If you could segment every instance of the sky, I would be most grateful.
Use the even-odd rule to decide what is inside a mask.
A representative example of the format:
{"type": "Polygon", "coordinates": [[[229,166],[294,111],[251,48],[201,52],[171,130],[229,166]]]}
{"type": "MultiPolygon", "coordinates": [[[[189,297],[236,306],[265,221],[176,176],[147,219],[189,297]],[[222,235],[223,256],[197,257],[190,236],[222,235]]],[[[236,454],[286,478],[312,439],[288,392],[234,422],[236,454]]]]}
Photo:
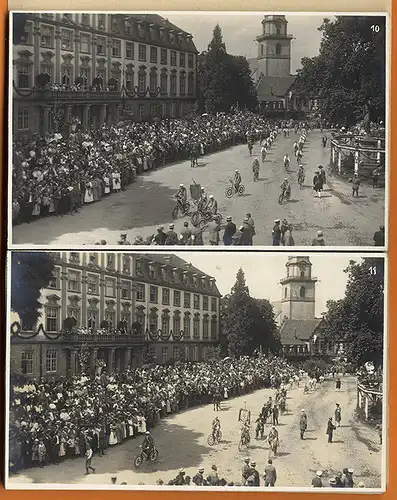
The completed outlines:
{"type": "MultiPolygon", "coordinates": [[[[197,14],[167,13],[161,14],[168,20],[182,29],[192,34],[196,46],[199,51],[205,50],[212,37],[213,29],[218,22],[222,30],[223,38],[226,45],[227,52],[234,55],[241,55],[251,58],[257,57],[257,47],[255,38],[262,33],[262,21],[265,13],[241,13],[229,14],[212,12],[208,14],[197,14]]],[[[305,15],[290,14],[285,16],[288,22],[287,32],[295,37],[292,42],[291,74],[294,74],[301,66],[300,62],[303,57],[312,57],[318,54],[322,33],[317,29],[322,23],[324,16],[318,15],[305,15]]]]}
{"type": "MultiPolygon", "coordinates": [[[[288,254],[281,254],[228,252],[216,253],[175,253],[180,257],[216,279],[218,289],[222,295],[229,293],[236,280],[237,270],[242,266],[251,297],[267,299],[271,302],[277,302],[281,300],[281,286],[279,282],[281,278],[286,277],[286,270],[285,265],[288,259],[288,254]]],[[[331,299],[337,300],[344,297],[348,275],[344,271],[351,260],[362,262],[360,255],[356,254],[331,254],[311,254],[310,259],[313,265],[312,270],[312,276],[317,277],[318,281],[316,287],[316,317],[320,317],[322,313],[326,311],[326,302],[331,299]]]]}

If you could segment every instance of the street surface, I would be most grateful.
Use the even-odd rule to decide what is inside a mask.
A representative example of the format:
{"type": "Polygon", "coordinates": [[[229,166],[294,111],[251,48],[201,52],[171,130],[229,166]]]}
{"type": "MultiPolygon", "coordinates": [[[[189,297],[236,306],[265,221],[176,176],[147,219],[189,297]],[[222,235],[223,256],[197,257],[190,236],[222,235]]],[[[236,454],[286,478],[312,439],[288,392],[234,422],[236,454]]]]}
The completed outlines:
{"type": "MultiPolygon", "coordinates": [[[[200,466],[205,467],[205,475],[209,473],[212,465],[217,464],[219,476],[229,481],[240,482],[243,460],[247,456],[256,461],[263,487],[263,472],[269,454],[267,440],[255,441],[252,430],[250,447],[240,453],[238,447],[240,428],[238,421],[239,409],[244,407],[245,401],[252,414],[251,420],[255,420],[263,404],[275,391],[264,389],[251,394],[223,402],[222,411],[217,413],[221,422],[223,435],[221,444],[210,447],[206,442],[215,413],[212,404],[184,411],[164,419],[152,432],[159,454],[158,462],[154,465],[145,464],[137,472],[133,466],[133,461],[139,450],[143,437],[130,440],[109,449],[107,456],[92,458],[96,473],[85,476],[84,459],[69,460],[58,466],[54,465],[28,470],[10,478],[10,483],[95,484],[111,485],[111,476],[117,476],[117,485],[125,482],[129,485],[155,485],[160,478],[166,483],[177,475],[180,468],[185,468],[186,474],[193,478],[200,466]]],[[[317,469],[324,470],[323,485],[329,487],[328,479],[345,467],[354,469],[354,479],[356,486],[362,480],[367,487],[381,488],[382,450],[375,430],[353,419],[353,413],[356,406],[356,380],[352,377],[343,377],[342,382],[342,392],[335,392],[335,380],[326,380],[323,386],[304,396],[302,388],[295,388],[288,392],[288,414],[280,416],[278,429],[280,440],[279,454],[273,461],[278,477],[276,487],[309,487],[317,469]],[[342,410],[342,426],[335,431],[333,444],[328,444],[325,432],[328,417],[334,416],[335,402],[340,403],[342,410]],[[303,407],[308,415],[308,428],[304,442],[299,439],[299,417],[303,407]]],[[[271,428],[266,425],[265,436],[271,428]]]]}
{"type": "MultiPolygon", "coordinates": [[[[331,150],[322,147],[320,131],[308,132],[303,159],[306,176],[304,189],[300,190],[297,183],[297,164],[293,152],[293,143],[300,137],[292,131],[286,139],[280,134],[260,168],[259,182],[253,183],[252,165],[255,154],[260,158],[260,146],[258,142],[254,145],[253,157],[250,158],[246,144],[199,158],[199,167],[191,168],[190,161],[184,161],[148,172],[141,176],[123,192],[112,195],[82,208],[78,214],[47,218],[16,226],[13,231],[13,244],[62,245],[72,246],[94,243],[104,239],[110,244],[116,245],[122,232],[127,233],[127,239],[133,244],[137,236],[148,237],[155,233],[157,225],[162,224],[167,232],[175,202],[174,197],[180,183],[184,183],[188,191],[194,180],[206,189],[208,195],[213,194],[218,202],[218,210],[225,217],[231,215],[238,228],[249,211],[254,219],[257,234],[254,238],[254,245],[272,245],[271,233],[275,218],[286,218],[292,226],[296,246],[310,245],[318,230],[323,230],[326,246],[373,246],[373,235],[384,222],[385,190],[362,184],[358,199],[351,198],[351,185],[327,173],[327,183],[321,199],[313,197],[312,182],[314,172],[321,163],[327,170],[331,150]],[[291,201],[282,205],[278,205],[281,184],[286,174],[282,159],[287,152],[291,157],[289,176],[292,187],[291,201]],[[239,169],[246,189],[244,195],[228,199],[224,196],[229,177],[233,177],[235,169],[239,169]]],[[[185,220],[191,220],[186,217],[175,221],[175,230],[179,233],[185,220]]],[[[208,237],[204,232],[204,243],[208,245],[208,237]]]]}

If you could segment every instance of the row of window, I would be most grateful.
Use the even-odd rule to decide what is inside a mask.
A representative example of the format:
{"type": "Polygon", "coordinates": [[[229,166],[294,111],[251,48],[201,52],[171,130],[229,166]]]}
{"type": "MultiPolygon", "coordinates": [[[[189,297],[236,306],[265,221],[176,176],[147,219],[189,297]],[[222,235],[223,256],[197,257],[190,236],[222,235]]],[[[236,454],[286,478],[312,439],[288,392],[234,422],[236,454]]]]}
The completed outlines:
{"type": "MultiPolygon", "coordinates": [[[[21,373],[25,375],[33,375],[33,367],[34,355],[33,351],[22,351],[21,354],[21,362],[20,360],[21,373]]],[[[45,358],[45,369],[46,373],[56,373],[57,371],[58,358],[57,355],[58,354],[56,350],[47,350],[45,358]]]]}
{"type": "MultiPolygon", "coordinates": [[[[179,347],[181,346],[173,346],[172,355],[172,359],[175,361],[181,360],[182,355],[186,361],[199,362],[199,347],[194,345],[192,349],[190,346],[179,347]]],[[[165,364],[168,360],[169,347],[163,347],[161,350],[161,362],[165,364]]],[[[149,350],[149,354],[154,361],[158,361],[155,347],[151,347],[149,350]]],[[[208,351],[208,346],[202,346],[202,350],[203,354],[202,358],[206,359],[208,351]]]]}
{"type": "MultiPolygon", "coordinates": [[[[184,292],[183,299],[184,297],[183,306],[185,308],[191,308],[191,296],[193,295],[193,308],[198,310],[200,307],[200,294],[191,294],[190,292],[184,292]]],[[[159,304],[159,287],[150,284],[149,289],[149,302],[155,304],[159,304]]],[[[136,300],[142,302],[146,302],[146,285],[139,283],[136,286],[136,300]]],[[[164,305],[170,305],[170,288],[162,288],[162,292],[161,303],[164,305]]],[[[181,307],[181,292],[177,290],[173,290],[173,305],[176,307],[181,307]]],[[[209,311],[209,297],[205,295],[202,295],[202,310],[209,311]]],[[[211,297],[211,311],[216,312],[217,310],[217,300],[215,297],[211,297]]]]}

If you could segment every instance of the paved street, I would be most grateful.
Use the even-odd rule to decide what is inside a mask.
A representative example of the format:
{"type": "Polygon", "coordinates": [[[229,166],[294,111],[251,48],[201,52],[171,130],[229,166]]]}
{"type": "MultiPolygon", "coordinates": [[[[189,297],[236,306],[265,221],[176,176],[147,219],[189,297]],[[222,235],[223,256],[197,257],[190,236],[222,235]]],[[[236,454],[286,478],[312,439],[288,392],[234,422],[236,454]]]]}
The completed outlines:
{"type": "MultiPolygon", "coordinates": [[[[83,208],[78,214],[52,217],[17,226],[13,233],[13,243],[20,245],[33,243],[43,245],[53,244],[66,245],[92,244],[104,238],[108,244],[117,244],[121,232],[126,232],[132,244],[137,236],[147,237],[154,233],[157,225],[164,224],[167,231],[175,203],[174,196],[180,183],[184,183],[187,188],[195,181],[205,187],[208,194],[215,194],[222,216],[231,215],[237,226],[241,223],[247,212],[251,213],[255,223],[257,236],[253,239],[255,245],[272,245],[271,230],[275,218],[286,218],[294,227],[295,245],[310,245],[318,229],[324,230],[325,245],[373,246],[373,234],[384,221],[385,198],[383,189],[374,190],[372,186],[362,185],[358,199],[352,199],[350,185],[328,175],[326,189],[321,199],[314,198],[311,183],[315,169],[320,164],[328,166],[330,151],[321,147],[321,132],[309,132],[303,158],[306,174],[305,188],[298,189],[296,160],[293,156],[293,143],[298,137],[293,132],[286,138],[279,136],[268,155],[265,164],[261,164],[260,181],[253,183],[252,162],[246,146],[238,146],[200,158],[199,167],[192,169],[187,161],[181,162],[144,174],[125,191],[108,197],[83,208]],[[287,153],[292,157],[290,176],[292,187],[292,194],[290,202],[281,206],[277,202],[280,191],[280,185],[285,175],[283,157],[287,153]],[[240,170],[246,190],[244,196],[227,199],[224,193],[229,180],[236,168],[240,170]]],[[[178,232],[182,227],[184,219],[176,220],[175,227],[178,232]]],[[[256,143],[253,153],[260,156],[260,145],[256,143]]],[[[209,242],[205,233],[204,242],[209,242]]]]}
{"type": "MultiPolygon", "coordinates": [[[[97,473],[88,476],[84,475],[84,459],[69,460],[62,465],[31,469],[11,478],[10,482],[28,483],[95,484],[111,485],[111,476],[117,475],[117,483],[154,485],[159,478],[166,482],[175,477],[180,467],[184,467],[187,475],[192,477],[202,465],[207,474],[214,463],[218,466],[219,476],[237,482],[241,480],[241,470],[245,456],[250,456],[256,463],[261,476],[268,457],[268,446],[266,441],[252,440],[249,450],[239,453],[237,448],[239,436],[238,411],[246,402],[255,420],[263,403],[275,391],[261,390],[252,394],[233,399],[223,403],[223,410],[218,413],[222,425],[223,439],[219,445],[210,448],[206,442],[214,415],[212,405],[187,410],[163,420],[152,432],[160,454],[158,463],[153,466],[146,464],[137,473],[133,467],[133,460],[138,452],[138,446],[144,438],[134,439],[110,449],[109,454],[101,458],[94,457],[93,463],[97,473]]],[[[342,392],[335,392],[333,380],[326,381],[323,387],[304,395],[302,388],[296,388],[288,392],[288,414],[280,417],[279,433],[280,439],[279,456],[273,460],[278,476],[277,487],[309,487],[317,469],[324,470],[324,486],[329,486],[328,478],[345,467],[353,468],[356,485],[362,480],[366,487],[381,487],[381,450],[376,432],[367,426],[356,422],[353,417],[356,401],[356,383],[353,377],[342,378],[342,392]],[[342,405],[342,426],[335,431],[333,444],[328,444],[325,432],[328,417],[333,415],[336,401],[342,405]],[[305,441],[299,440],[299,416],[303,406],[308,416],[308,430],[305,441]]],[[[266,434],[270,428],[267,424],[266,434]]]]}

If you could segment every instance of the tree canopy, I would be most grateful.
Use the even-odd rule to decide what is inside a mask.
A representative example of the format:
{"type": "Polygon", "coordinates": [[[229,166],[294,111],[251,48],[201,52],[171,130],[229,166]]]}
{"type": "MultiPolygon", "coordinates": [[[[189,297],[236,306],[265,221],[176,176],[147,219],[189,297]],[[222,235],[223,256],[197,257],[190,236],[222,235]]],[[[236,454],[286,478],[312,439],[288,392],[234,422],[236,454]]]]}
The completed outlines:
{"type": "Polygon", "coordinates": [[[271,304],[267,300],[251,298],[245,279],[244,271],[240,268],[237,273],[235,285],[233,287],[230,294],[224,297],[221,302],[221,344],[223,348],[223,352],[235,357],[243,355],[252,355],[259,347],[265,352],[277,352],[280,346],[280,342],[271,304]]]}
{"type": "Polygon", "coordinates": [[[210,113],[227,112],[234,106],[238,104],[240,108],[247,108],[251,110],[255,109],[257,105],[257,97],[255,87],[250,75],[250,71],[248,62],[246,58],[241,56],[234,56],[227,54],[225,43],[223,41],[221,29],[217,23],[213,31],[213,37],[208,46],[207,50],[201,54],[198,59],[198,71],[197,75],[198,83],[198,95],[200,111],[210,113]]]}
{"type": "Polygon", "coordinates": [[[349,276],[344,298],[337,301],[332,300],[327,303],[326,319],[328,324],[326,334],[331,340],[345,342],[345,348],[346,358],[358,367],[371,360],[377,368],[382,365],[383,355],[384,323],[384,260],[380,258],[365,258],[362,263],[351,262],[345,271],[349,276]]]}
{"type": "Polygon", "coordinates": [[[385,32],[386,34],[385,16],[337,16],[335,22],[325,18],[319,29],[323,35],[318,56],[311,58],[302,58],[302,68],[298,73],[296,85],[297,90],[303,94],[318,99],[321,113],[323,118],[332,122],[349,126],[355,124],[362,119],[368,105],[371,121],[384,120],[385,115],[386,55],[385,32]]]}
{"type": "Polygon", "coordinates": [[[39,301],[42,289],[47,287],[53,276],[54,265],[51,255],[45,252],[13,252],[11,258],[11,310],[20,316],[22,325],[24,329],[32,329],[40,316],[42,305],[39,301]]]}

